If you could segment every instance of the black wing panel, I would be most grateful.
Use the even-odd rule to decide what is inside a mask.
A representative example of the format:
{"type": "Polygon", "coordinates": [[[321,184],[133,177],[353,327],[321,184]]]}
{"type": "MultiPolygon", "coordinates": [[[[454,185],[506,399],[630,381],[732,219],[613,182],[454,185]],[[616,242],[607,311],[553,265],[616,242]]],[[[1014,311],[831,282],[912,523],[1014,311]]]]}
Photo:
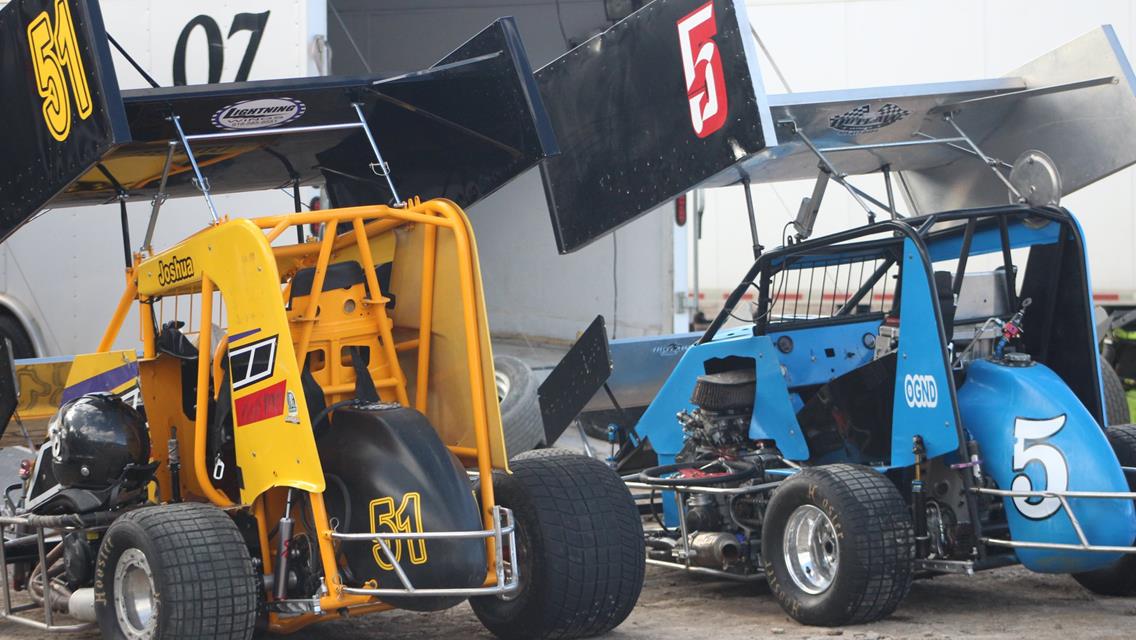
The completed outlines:
{"type": "Polygon", "coordinates": [[[743,3],[739,0],[657,0],[538,71],[537,80],[560,144],[561,154],[541,165],[558,249],[564,254],[579,248],[763,149],[767,143],[763,125],[762,87],[743,3]]]}
{"type": "Polygon", "coordinates": [[[97,2],[84,0],[13,0],[0,13],[0,112],[3,116],[3,146],[0,165],[0,240],[7,236],[120,143],[130,139],[125,116],[97,2]]]}

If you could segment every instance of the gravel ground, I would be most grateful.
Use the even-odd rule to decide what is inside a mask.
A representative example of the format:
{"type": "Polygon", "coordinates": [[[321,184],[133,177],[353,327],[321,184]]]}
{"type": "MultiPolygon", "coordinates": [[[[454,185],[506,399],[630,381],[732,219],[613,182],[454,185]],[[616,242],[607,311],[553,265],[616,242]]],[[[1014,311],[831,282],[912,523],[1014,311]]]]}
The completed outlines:
{"type": "MultiPolygon", "coordinates": [[[[970,577],[953,576],[917,581],[904,605],[887,620],[867,625],[837,629],[802,627],[783,614],[763,584],[745,585],[649,568],[647,585],[635,611],[623,625],[606,637],[612,640],[712,637],[718,640],[773,638],[800,640],[840,637],[851,640],[922,639],[1070,640],[1076,638],[1112,639],[1131,638],[1136,634],[1136,600],[1094,597],[1066,576],[1038,575],[1019,568],[1002,569],[970,577]]],[[[294,636],[316,640],[382,640],[415,636],[420,638],[491,639],[465,604],[445,612],[433,614],[393,612],[347,621],[336,621],[311,627],[294,636]]],[[[40,634],[0,621],[0,638],[39,638],[40,634]]],[[[96,638],[95,634],[71,634],[69,638],[96,638]]]]}

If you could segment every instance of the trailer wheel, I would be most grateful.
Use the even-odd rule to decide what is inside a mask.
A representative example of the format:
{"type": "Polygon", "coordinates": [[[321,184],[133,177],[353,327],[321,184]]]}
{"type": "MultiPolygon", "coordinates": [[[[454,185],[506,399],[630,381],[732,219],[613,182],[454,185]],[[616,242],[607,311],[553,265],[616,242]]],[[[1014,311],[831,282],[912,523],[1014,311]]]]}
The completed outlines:
{"type": "MultiPolygon", "coordinates": [[[[1113,564],[1093,571],[1073,574],[1073,578],[1087,589],[1099,595],[1116,596],[1136,596],[1136,556],[1124,555],[1113,564]]],[[[1127,424],[1108,427],[1105,432],[1108,439],[1122,466],[1136,466],[1136,425],[1127,424]]],[[[1128,474],[1128,483],[1130,491],[1136,491],[1136,478],[1128,474]]]]}
{"type": "Polygon", "coordinates": [[[495,382],[500,408],[506,449],[509,456],[513,456],[535,448],[544,444],[544,429],[537,391],[538,387],[536,377],[528,366],[522,361],[512,356],[498,356],[494,358],[495,382]]]}
{"type": "Polygon", "coordinates": [[[1119,375],[1106,359],[1100,358],[1101,375],[1108,425],[1125,425],[1131,421],[1130,411],[1123,383],[1119,375]]]}
{"type": "Polygon", "coordinates": [[[470,599],[472,608],[485,627],[502,639],[579,638],[602,634],[619,625],[629,614],[638,599],[644,581],[645,565],[642,526],[633,500],[616,473],[601,462],[576,454],[556,451],[547,455],[522,456],[511,461],[512,475],[495,471],[493,478],[496,503],[513,510],[517,526],[518,559],[505,558],[517,562],[520,575],[520,590],[504,598],[485,596],[470,599]]]}
{"type": "Polygon", "coordinates": [[[876,471],[858,465],[838,464],[805,469],[784,481],[773,494],[765,515],[762,537],[762,552],[768,584],[784,610],[797,621],[809,625],[832,626],[871,622],[891,614],[908,594],[913,576],[914,532],[908,507],[894,484],[876,471]]]}
{"type": "Polygon", "coordinates": [[[0,339],[6,338],[11,342],[13,359],[32,358],[36,356],[35,349],[31,339],[27,332],[18,320],[4,312],[0,312],[0,339]]]}
{"type": "Polygon", "coordinates": [[[96,616],[103,637],[124,640],[216,638],[230,640],[244,640],[251,637],[255,627],[257,608],[257,587],[250,557],[242,536],[234,522],[222,511],[209,505],[181,503],[137,509],[118,518],[108,530],[100,547],[96,564],[95,585],[96,616]]]}

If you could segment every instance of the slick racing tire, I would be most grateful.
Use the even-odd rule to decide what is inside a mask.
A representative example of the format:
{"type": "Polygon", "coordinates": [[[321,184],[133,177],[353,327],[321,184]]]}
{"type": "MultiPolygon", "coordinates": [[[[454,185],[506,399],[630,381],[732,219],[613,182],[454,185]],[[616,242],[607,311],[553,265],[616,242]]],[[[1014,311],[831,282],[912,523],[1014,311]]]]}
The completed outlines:
{"type": "Polygon", "coordinates": [[[117,519],[108,530],[100,546],[96,565],[95,586],[96,617],[103,638],[118,640],[174,640],[207,639],[246,640],[252,637],[256,621],[258,590],[252,563],[242,535],[230,517],[217,508],[204,504],[181,503],[143,508],[128,513],[117,519]]]}
{"type": "MultiPolygon", "coordinates": [[[[1093,571],[1073,574],[1074,579],[1088,590],[1099,595],[1116,596],[1136,596],[1136,556],[1124,555],[1113,564],[1093,571]]],[[[1136,466],[1136,425],[1126,424],[1108,427],[1105,432],[1121,466],[1136,466]]],[[[1136,477],[1127,473],[1129,491],[1136,491],[1136,477]]]]}
{"type": "Polygon", "coordinates": [[[1101,375],[1108,425],[1127,425],[1131,420],[1130,411],[1123,383],[1118,373],[1105,359],[1101,357],[1100,361],[1101,375]]]}
{"type": "Polygon", "coordinates": [[[517,558],[504,558],[519,567],[519,590],[505,597],[483,596],[470,599],[473,611],[488,630],[506,640],[591,637],[607,632],[622,623],[634,607],[643,586],[645,567],[642,526],[634,501],[616,473],[601,461],[555,449],[547,454],[531,454],[516,458],[510,463],[513,473],[494,472],[493,478],[496,503],[512,510],[516,522],[517,558]]]}
{"type": "Polygon", "coordinates": [[[836,464],[805,469],[782,482],[773,494],[766,512],[762,534],[762,553],[768,585],[785,611],[796,620],[806,625],[833,626],[871,622],[891,614],[907,595],[913,578],[914,534],[910,513],[902,496],[892,482],[874,470],[856,465],[836,464]]]}
{"type": "Polygon", "coordinates": [[[498,356],[494,358],[495,381],[500,407],[506,449],[509,456],[514,456],[540,446],[544,444],[544,429],[538,396],[538,384],[535,376],[529,367],[522,361],[512,356],[498,356]]]}

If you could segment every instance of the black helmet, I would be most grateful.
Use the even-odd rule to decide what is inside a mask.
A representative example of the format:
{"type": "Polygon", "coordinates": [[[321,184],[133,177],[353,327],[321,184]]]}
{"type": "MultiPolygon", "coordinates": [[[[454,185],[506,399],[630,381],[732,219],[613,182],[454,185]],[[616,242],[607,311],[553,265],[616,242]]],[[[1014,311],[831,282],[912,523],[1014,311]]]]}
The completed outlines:
{"type": "Polygon", "coordinates": [[[57,482],[65,488],[103,489],[113,485],[122,475],[125,468],[131,464],[143,465],[149,462],[150,442],[145,420],[139,412],[112,393],[96,393],[85,395],[65,403],[49,423],[52,469],[57,482]]]}

